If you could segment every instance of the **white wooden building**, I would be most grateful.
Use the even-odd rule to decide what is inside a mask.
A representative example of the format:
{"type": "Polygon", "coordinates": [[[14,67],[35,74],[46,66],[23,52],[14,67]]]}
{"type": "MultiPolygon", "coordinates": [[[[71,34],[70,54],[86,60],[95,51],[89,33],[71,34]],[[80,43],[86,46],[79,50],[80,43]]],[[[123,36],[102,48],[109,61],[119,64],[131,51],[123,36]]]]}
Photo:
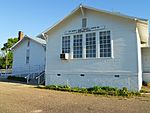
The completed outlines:
{"type": "Polygon", "coordinates": [[[50,28],[38,35],[38,37],[46,37],[47,44],[46,47],[47,48],[46,53],[46,85],[53,84],[60,85],[58,84],[65,85],[67,84],[73,87],[77,86],[80,87],[91,87],[96,85],[103,86],[108,86],[115,87],[119,88],[126,87],[130,90],[139,91],[142,85],[142,60],[141,48],[148,47],[149,42],[148,20],[135,17],[127,16],[120,13],[110,12],[89,7],[80,5],[67,16],[59,22],[50,28]]]}
{"type": "Polygon", "coordinates": [[[43,71],[45,71],[45,62],[46,44],[45,40],[38,38],[33,38],[26,36],[25,36],[22,38],[11,48],[13,52],[13,65],[12,70],[13,70],[12,74],[16,76],[26,76],[31,73],[39,73],[43,71]]]}
{"type": "Polygon", "coordinates": [[[143,71],[143,81],[148,82],[146,83],[150,83],[150,33],[149,36],[149,46],[147,47],[148,46],[142,47],[142,63],[143,69],[142,67],[143,71]]]}

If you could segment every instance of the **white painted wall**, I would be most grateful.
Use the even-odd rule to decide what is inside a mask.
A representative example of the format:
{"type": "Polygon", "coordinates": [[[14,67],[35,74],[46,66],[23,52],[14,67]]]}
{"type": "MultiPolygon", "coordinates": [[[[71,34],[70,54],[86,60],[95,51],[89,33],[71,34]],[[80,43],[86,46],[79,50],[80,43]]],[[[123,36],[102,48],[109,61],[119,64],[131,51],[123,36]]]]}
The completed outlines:
{"type": "Polygon", "coordinates": [[[135,22],[130,20],[102,13],[95,12],[87,10],[86,9],[85,15],[88,19],[88,27],[105,25],[106,26],[106,30],[111,30],[112,34],[113,46],[113,53],[114,57],[113,58],[109,58],[77,59],[72,59],[65,61],[64,61],[59,58],[61,51],[61,39],[64,32],[70,30],[76,29],[80,29],[81,27],[81,22],[82,16],[80,12],[75,13],[72,17],[68,18],[64,23],[62,23],[56,27],[51,31],[48,33],[49,37],[47,40],[46,65],[46,85],[53,84],[65,84],[69,83],[71,86],[90,87],[97,85],[117,87],[119,88],[126,87],[131,90],[138,90],[140,89],[138,81],[138,56],[137,58],[138,52],[137,47],[136,28],[135,22]],[[120,77],[118,78],[114,77],[114,75],[120,75],[120,77]],[[82,73],[86,74],[82,77],[79,75],[82,73]],[[116,80],[117,84],[116,86],[114,81],[116,80]],[[57,74],[61,74],[61,76],[57,76],[57,74]]]}
{"type": "Polygon", "coordinates": [[[146,48],[142,48],[142,59],[143,73],[143,81],[145,81],[149,83],[150,83],[150,48],[148,47],[146,48]]]}
{"type": "Polygon", "coordinates": [[[143,81],[144,81],[148,83],[150,83],[150,73],[143,73],[143,79],[142,77],[143,81]]]}
{"type": "Polygon", "coordinates": [[[23,43],[20,43],[13,51],[13,73],[16,74],[32,73],[38,72],[44,70],[45,60],[45,51],[44,47],[40,44],[32,40],[30,40],[30,48],[29,46],[30,54],[30,59],[29,64],[26,64],[26,51],[28,47],[27,46],[28,39],[25,40],[21,42],[23,43]]]}
{"type": "Polygon", "coordinates": [[[143,69],[143,73],[150,73],[150,48],[142,48],[142,63],[143,69]]]}

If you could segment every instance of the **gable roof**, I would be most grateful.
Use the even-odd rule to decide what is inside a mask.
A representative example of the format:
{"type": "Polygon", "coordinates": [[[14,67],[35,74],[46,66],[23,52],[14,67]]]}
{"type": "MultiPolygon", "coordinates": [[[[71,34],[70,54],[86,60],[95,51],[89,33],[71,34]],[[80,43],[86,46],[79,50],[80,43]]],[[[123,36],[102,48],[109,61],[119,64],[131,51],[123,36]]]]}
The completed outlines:
{"type": "Polygon", "coordinates": [[[43,45],[41,46],[46,46],[46,41],[40,38],[35,37],[37,38],[32,38],[28,36],[25,35],[23,38],[11,47],[10,50],[13,50],[24,41],[27,39],[29,39],[37,43],[43,45]]]}
{"type": "Polygon", "coordinates": [[[83,5],[80,5],[72,11],[69,15],[65,17],[61,20],[49,28],[44,31],[38,35],[36,36],[39,37],[44,37],[43,34],[45,34],[54,28],[65,20],[71,16],[76,12],[80,10],[81,10],[82,13],[82,9],[87,9],[99,12],[111,15],[120,17],[128,19],[137,21],[138,22],[145,23],[143,24],[148,24],[148,19],[145,19],[131,16],[125,15],[120,13],[107,11],[98,9],[91,7],[83,5]]]}

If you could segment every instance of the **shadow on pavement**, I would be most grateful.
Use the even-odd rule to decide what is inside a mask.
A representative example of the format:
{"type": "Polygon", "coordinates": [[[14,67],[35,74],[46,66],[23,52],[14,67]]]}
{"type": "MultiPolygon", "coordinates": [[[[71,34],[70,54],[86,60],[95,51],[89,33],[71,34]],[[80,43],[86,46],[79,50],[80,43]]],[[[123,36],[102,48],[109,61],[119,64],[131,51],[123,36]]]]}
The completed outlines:
{"type": "Polygon", "coordinates": [[[26,82],[17,81],[11,80],[6,79],[8,78],[0,77],[0,82],[5,82],[14,83],[27,84],[26,82]]]}

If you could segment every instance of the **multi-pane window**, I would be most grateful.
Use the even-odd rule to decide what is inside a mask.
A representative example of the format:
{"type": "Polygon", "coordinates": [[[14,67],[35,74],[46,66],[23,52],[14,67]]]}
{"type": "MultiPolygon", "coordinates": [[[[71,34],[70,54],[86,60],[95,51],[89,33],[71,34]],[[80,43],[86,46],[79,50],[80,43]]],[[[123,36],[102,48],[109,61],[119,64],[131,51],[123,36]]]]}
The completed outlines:
{"type": "Polygon", "coordinates": [[[100,53],[100,57],[111,57],[111,42],[110,31],[103,31],[99,33],[99,41],[100,53]]]}
{"type": "Polygon", "coordinates": [[[86,36],[86,57],[88,58],[92,57],[96,57],[96,33],[95,32],[93,33],[87,33],[86,36]]]}
{"type": "Polygon", "coordinates": [[[73,40],[73,58],[82,58],[82,35],[74,35],[73,40]]]}
{"type": "Polygon", "coordinates": [[[62,53],[70,53],[70,36],[63,36],[62,39],[62,53]]]}
{"type": "MultiPolygon", "coordinates": [[[[96,56],[100,57],[100,58],[102,57],[107,58],[105,57],[110,57],[112,56],[111,39],[111,32],[109,31],[102,31],[96,32],[92,31],[94,32],[86,33],[84,36],[81,32],[81,34],[76,34],[68,36],[63,36],[62,39],[62,53],[73,53],[71,54],[73,58],[81,58],[83,57],[84,59],[84,54],[86,58],[96,58],[96,56]],[[86,49],[83,49],[83,47],[86,47],[86,49]],[[99,34],[96,34],[97,33],[99,34]],[[99,37],[96,37],[97,36],[99,37]]],[[[27,59],[29,59],[28,55],[26,58],[27,59]]],[[[28,62],[29,62],[29,60],[25,60],[28,62]]]]}
{"type": "Polygon", "coordinates": [[[30,57],[29,59],[30,55],[30,50],[28,48],[26,51],[26,64],[29,64],[29,61],[30,57]]]}

